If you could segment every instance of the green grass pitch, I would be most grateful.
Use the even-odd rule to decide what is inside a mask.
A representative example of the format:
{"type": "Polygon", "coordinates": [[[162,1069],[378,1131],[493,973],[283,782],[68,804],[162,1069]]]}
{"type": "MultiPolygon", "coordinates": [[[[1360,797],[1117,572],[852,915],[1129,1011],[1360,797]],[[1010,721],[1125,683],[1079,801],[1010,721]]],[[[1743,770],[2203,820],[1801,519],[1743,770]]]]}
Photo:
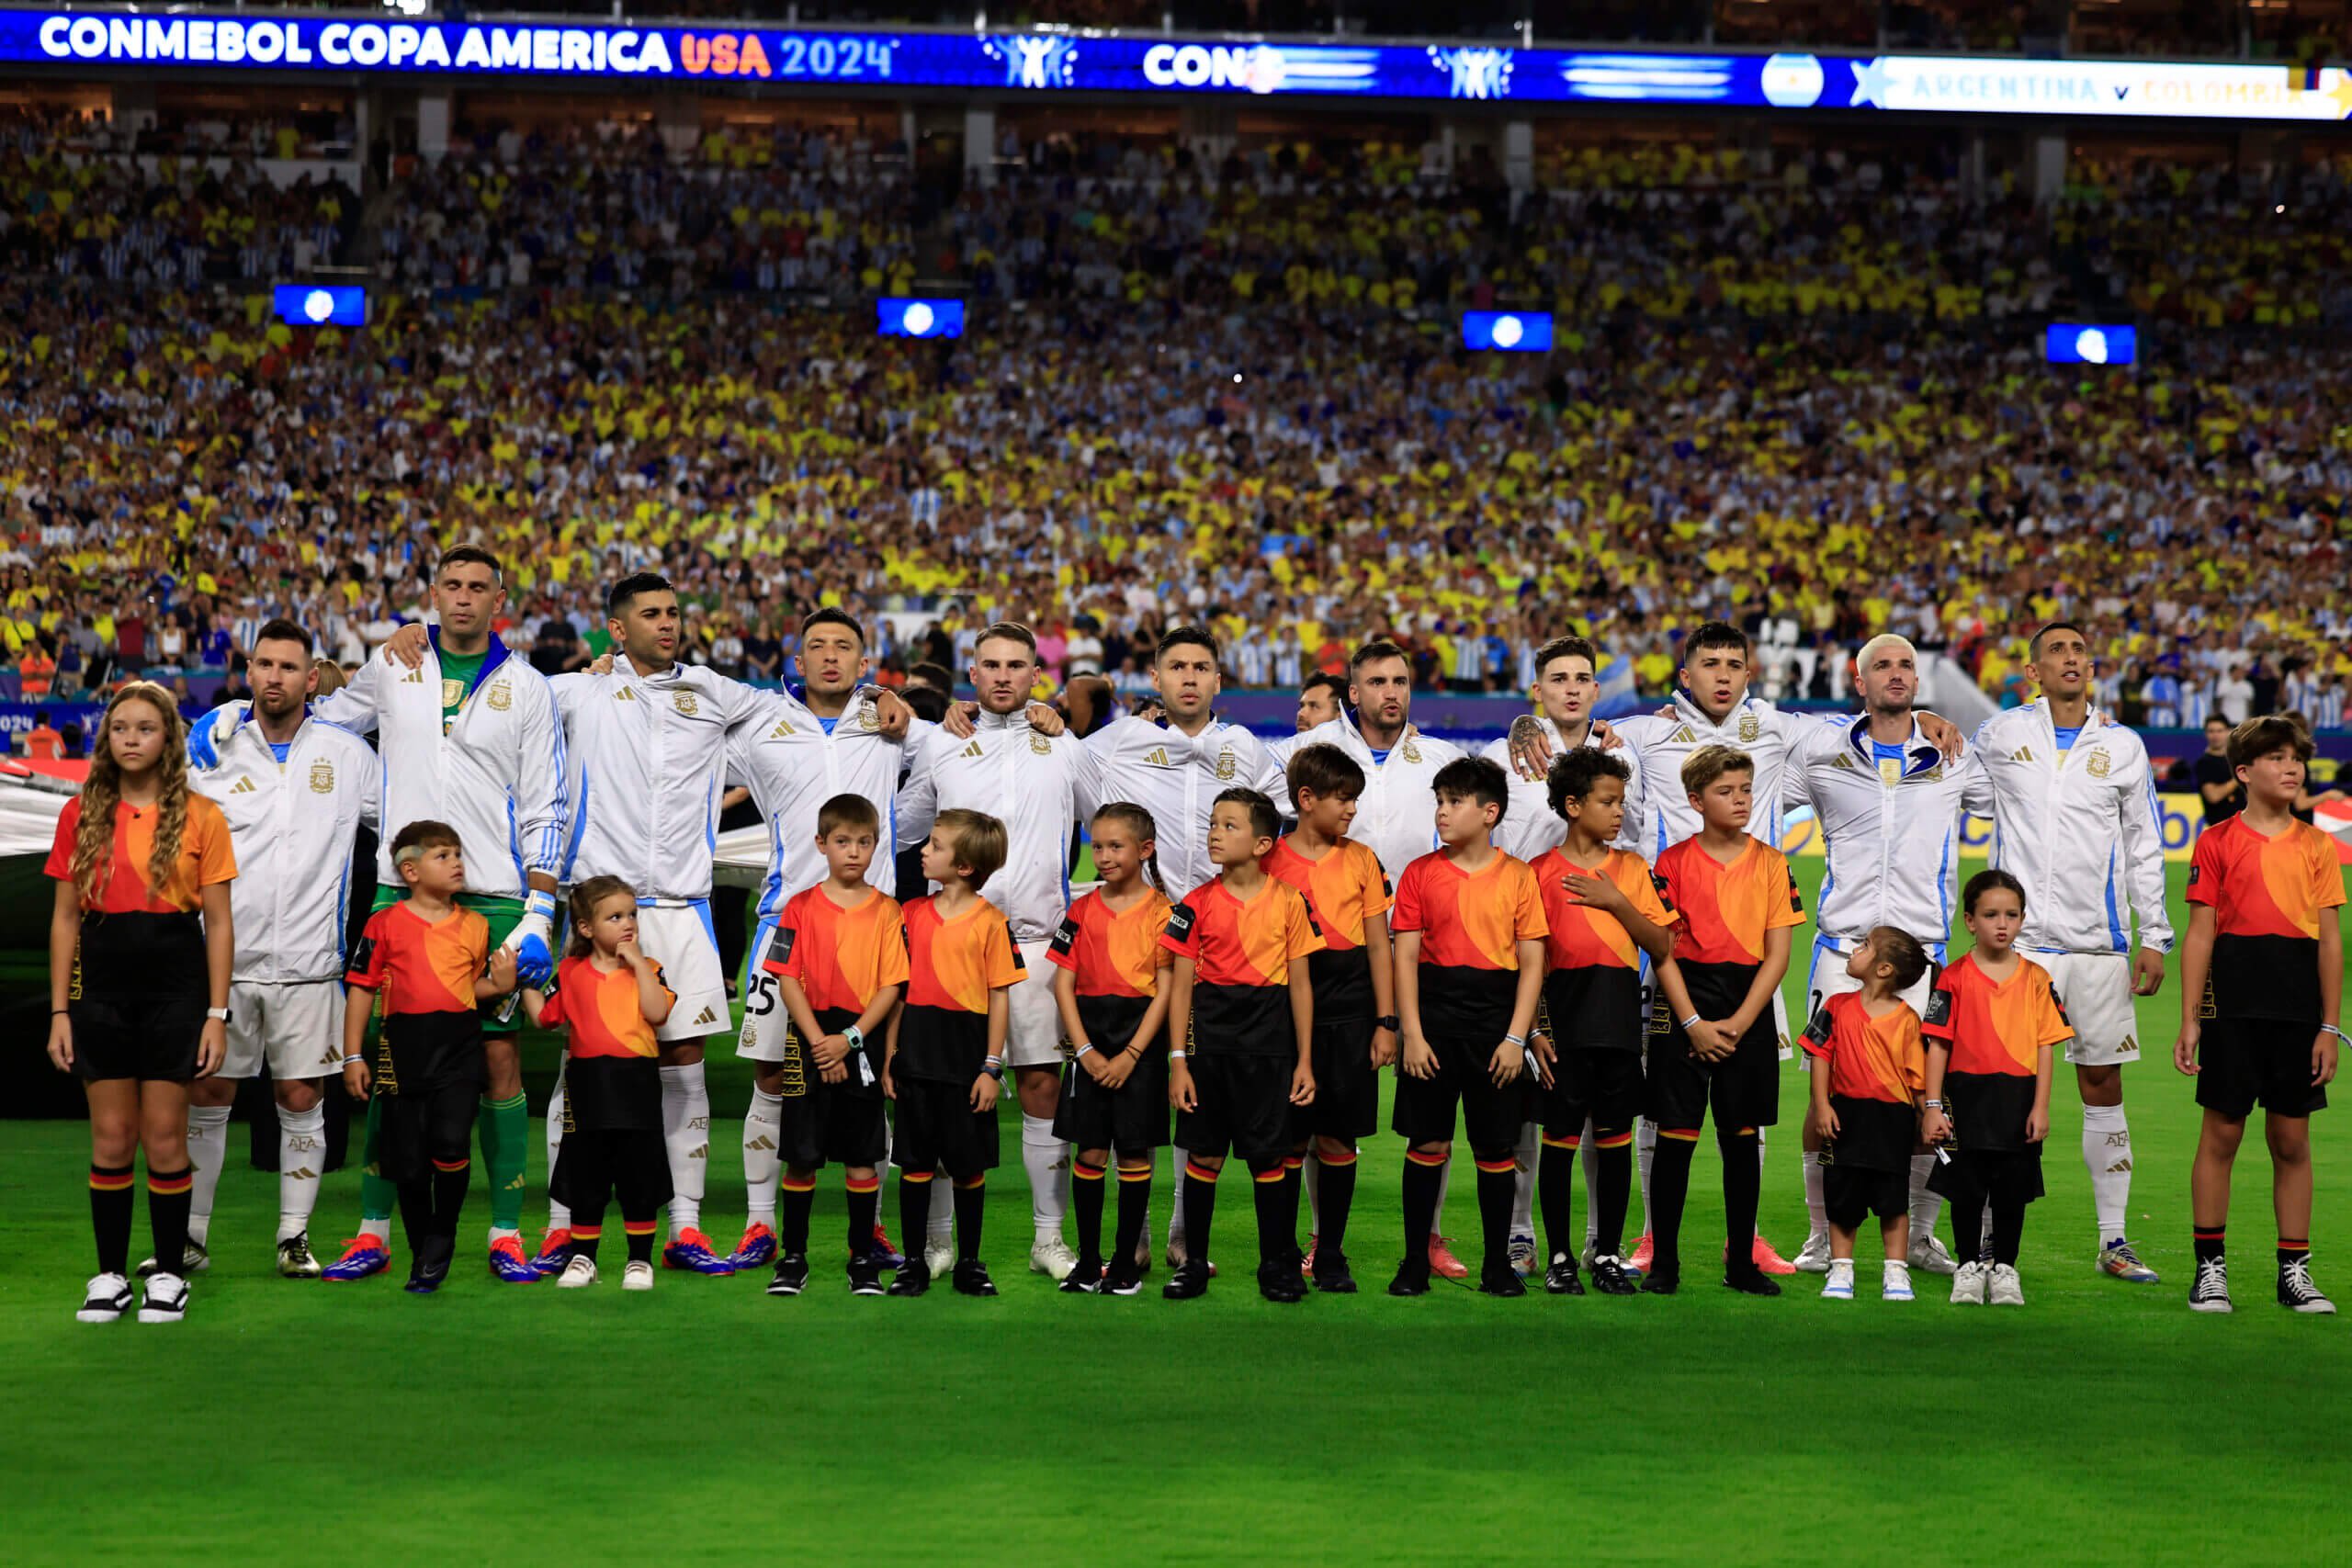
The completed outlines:
{"type": "MultiPolygon", "coordinates": [[[[2140,1010],[2148,1059],[2126,1077],[2137,1155],[2132,1235],[2165,1283],[2138,1289],[2098,1278],[2073,1075],[2059,1066],[2045,1199],[2028,1215],[2024,1311],[1955,1310],[1930,1279],[1908,1307],[1865,1299],[1832,1307],[1805,1276],[1777,1302],[1732,1297],[1694,1262],[1679,1298],[1490,1301],[1459,1286],[1408,1303],[1379,1293],[1398,1252],[1397,1140],[1368,1143],[1351,1249],[1368,1292],[1278,1309],[1256,1298],[1246,1183],[1218,1206],[1223,1277],[1202,1303],[1131,1300],[1064,1298],[1025,1269],[1027,1201],[1012,1117],[988,1223],[1001,1300],[853,1301],[830,1260],[842,1210],[836,1182],[820,1186],[813,1293],[771,1301],[759,1280],[663,1275],[650,1295],[499,1286],[472,1268],[431,1301],[402,1294],[398,1273],[350,1287],[283,1282],[269,1269],[276,1179],[239,1168],[227,1174],[190,1319],[170,1329],[72,1321],[90,1262],[81,1125],[0,1122],[0,1560],[19,1563],[246,1562],[272,1551],[364,1562],[843,1561],[852,1555],[1030,1562],[1876,1561],[2315,1561],[2352,1521],[2352,1466],[2341,1439],[2352,1366],[2344,1322],[2291,1316],[2270,1303],[2267,1160],[2250,1138],[2233,1211],[2240,1311],[2230,1318],[2188,1314],[2187,1172],[2197,1117],[2188,1085],[2165,1062],[2177,1001],[2172,986],[2140,1010]]],[[[714,1052],[710,1230],[731,1242],[742,1201],[734,1133],[750,1084],[723,1045],[714,1052]]],[[[1804,1235],[1796,1131],[1804,1080],[1790,1069],[1763,1192],[1765,1232],[1791,1253],[1804,1235]]],[[[2345,1133],[2319,1118],[2319,1276],[2352,1298],[2345,1133]]],[[[1685,1257],[1703,1256],[1721,1213],[1712,1141],[1700,1145],[1685,1257]]],[[[356,1174],[330,1178],[313,1236],[328,1249],[355,1218],[356,1174]]],[[[1473,1254],[1476,1224],[1465,1153],[1449,1224],[1473,1254]]],[[[477,1245],[487,1210],[477,1190],[464,1234],[477,1245]]],[[[553,1066],[544,1049],[531,1057],[535,1099],[553,1066]]]]}

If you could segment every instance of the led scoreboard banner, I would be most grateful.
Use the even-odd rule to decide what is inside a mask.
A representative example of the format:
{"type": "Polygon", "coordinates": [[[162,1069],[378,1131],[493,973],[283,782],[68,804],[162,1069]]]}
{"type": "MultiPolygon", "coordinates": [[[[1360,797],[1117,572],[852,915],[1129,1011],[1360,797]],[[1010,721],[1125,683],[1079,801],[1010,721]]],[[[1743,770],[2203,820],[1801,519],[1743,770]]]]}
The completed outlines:
{"type": "Polygon", "coordinates": [[[217,15],[0,10],[0,65],[521,76],[1000,90],[1025,95],[1064,92],[1365,98],[1501,103],[1707,105],[1752,108],[2340,121],[2352,112],[2352,73],[2341,68],[1974,57],[1634,53],[1449,44],[1419,45],[1173,39],[1154,35],[893,30],[803,30],[511,21],[406,21],[309,13],[217,15]]]}

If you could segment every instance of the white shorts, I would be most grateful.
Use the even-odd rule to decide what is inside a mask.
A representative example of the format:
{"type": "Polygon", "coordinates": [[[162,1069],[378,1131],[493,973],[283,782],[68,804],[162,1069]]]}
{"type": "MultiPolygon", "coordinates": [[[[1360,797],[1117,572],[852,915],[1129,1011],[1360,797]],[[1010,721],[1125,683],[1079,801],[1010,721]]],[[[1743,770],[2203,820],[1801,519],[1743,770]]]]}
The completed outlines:
{"type": "Polygon", "coordinates": [[[254,1076],[266,1063],[273,1081],[308,1080],[341,1073],[345,990],[339,980],[290,983],[235,982],[232,987],[226,1048],[218,1077],[237,1081],[254,1076]]]}
{"type": "MultiPolygon", "coordinates": [[[[1829,998],[1860,991],[1862,984],[1846,973],[1848,952],[1831,939],[1817,938],[1813,949],[1807,981],[1806,1016],[1809,1022],[1829,998]]],[[[1929,948],[1930,965],[1917,982],[1898,994],[1915,1011],[1924,1017],[1928,997],[1940,966],[1938,948],[1929,948]]],[[[1812,1057],[1809,1054],[1798,1053],[1799,1071],[1810,1072],[1812,1057]]]]}
{"type": "Polygon", "coordinates": [[[2049,972],[2055,992],[2076,1034],[2064,1046],[2065,1060],[2077,1065],[2115,1066],[2137,1062],[2141,1055],[2132,984],[2132,961],[2123,954],[2033,952],[2027,955],[2049,972]]]}
{"type": "Polygon", "coordinates": [[[707,899],[688,903],[640,904],[639,910],[639,945],[662,966],[664,980],[678,998],[666,1021],[656,1029],[656,1039],[664,1043],[697,1041],[729,1029],[731,1014],[707,899]]]}
{"type": "Polygon", "coordinates": [[[1053,969],[1048,961],[1049,940],[1018,942],[1027,977],[1008,988],[1009,1018],[1005,1058],[1008,1067],[1059,1066],[1064,1058],[1063,1030],[1052,987],[1053,969]]]}
{"type": "Polygon", "coordinates": [[[777,924],[772,917],[759,921],[747,953],[741,991],[744,1010],[735,1053],[742,1058],[773,1065],[783,1063],[789,1020],[779,993],[777,977],[763,971],[760,963],[775,933],[777,924]]]}

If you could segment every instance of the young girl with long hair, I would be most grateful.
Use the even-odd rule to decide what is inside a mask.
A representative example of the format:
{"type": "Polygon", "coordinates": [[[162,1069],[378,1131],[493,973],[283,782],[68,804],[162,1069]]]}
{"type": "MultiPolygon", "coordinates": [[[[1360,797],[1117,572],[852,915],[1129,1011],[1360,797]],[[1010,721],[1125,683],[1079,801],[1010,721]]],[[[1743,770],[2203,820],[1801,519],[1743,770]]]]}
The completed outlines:
{"type": "Polygon", "coordinates": [[[132,682],[108,701],[85,787],[61,815],[45,872],[58,883],[51,934],[51,1061],[83,1080],[92,1120],[91,1204],[98,1266],[76,1317],[87,1323],[115,1322],[133,1304],[127,1271],[135,1155],[144,1146],[155,1262],[138,1316],[142,1323],[175,1322],[186,1314],[189,1292],[185,1275],[192,1184],[186,1136],[189,1082],[215,1072],[224,1055],[233,946],[228,886],[237,874],[226,819],[217,804],[188,790],[184,728],[172,695],[153,682],[132,682]]]}

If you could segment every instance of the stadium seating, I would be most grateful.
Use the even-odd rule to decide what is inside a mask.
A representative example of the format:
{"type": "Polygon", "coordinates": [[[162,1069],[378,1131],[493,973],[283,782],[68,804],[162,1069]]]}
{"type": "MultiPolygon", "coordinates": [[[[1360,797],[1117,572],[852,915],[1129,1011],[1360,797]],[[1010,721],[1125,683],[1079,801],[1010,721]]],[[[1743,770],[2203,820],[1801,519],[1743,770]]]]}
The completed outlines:
{"type": "Polygon", "coordinates": [[[260,178],[250,155],[319,135],[267,125],[175,130],[170,152],[140,153],[30,118],[0,123],[0,299],[22,331],[0,344],[0,388],[17,434],[2,460],[10,664],[42,644],[69,691],[94,665],[200,667],[265,609],[302,613],[348,658],[413,609],[431,547],[479,539],[514,563],[514,641],[532,646],[548,615],[590,625],[594,583],[659,562],[702,604],[702,655],[734,666],[787,641],[793,616],[819,601],[967,628],[1001,615],[1067,627],[1089,616],[1115,651],[1180,615],[1263,632],[1246,671],[1289,682],[1375,628],[1405,633],[1430,680],[1510,690],[1544,636],[1588,629],[1660,688],[1683,626],[1724,613],[1764,633],[1770,690],[1837,695],[1832,647],[1889,626],[1953,650],[2001,692],[2023,626],[2060,610],[2097,623],[2121,704],[2161,669],[2209,679],[2240,658],[2275,686],[2299,660],[2323,682],[2347,675],[2341,351],[2304,338],[2352,318],[2352,186],[2335,164],[2265,186],[2226,172],[2084,164],[2049,206],[1892,154],[1756,159],[1709,146],[1544,150],[1528,198],[1470,172],[1442,182],[1402,143],[1249,147],[1216,164],[1109,137],[1025,145],[999,186],[938,201],[894,148],[813,131],[716,131],[674,162],[642,128],[463,129],[448,159],[410,168],[368,209],[343,186],[260,178]],[[307,259],[374,268],[377,316],[364,332],[294,332],[247,290],[307,259]],[[2066,310],[2127,313],[2163,347],[2143,375],[2055,370],[2040,363],[2039,323],[2066,310]],[[954,348],[876,340],[859,298],[922,281],[973,296],[974,331],[954,348]],[[1548,360],[1458,353],[1452,313],[1500,299],[1559,311],[1564,348],[1548,360]],[[164,581],[177,646],[119,647],[119,630],[146,581],[164,581]]]}

